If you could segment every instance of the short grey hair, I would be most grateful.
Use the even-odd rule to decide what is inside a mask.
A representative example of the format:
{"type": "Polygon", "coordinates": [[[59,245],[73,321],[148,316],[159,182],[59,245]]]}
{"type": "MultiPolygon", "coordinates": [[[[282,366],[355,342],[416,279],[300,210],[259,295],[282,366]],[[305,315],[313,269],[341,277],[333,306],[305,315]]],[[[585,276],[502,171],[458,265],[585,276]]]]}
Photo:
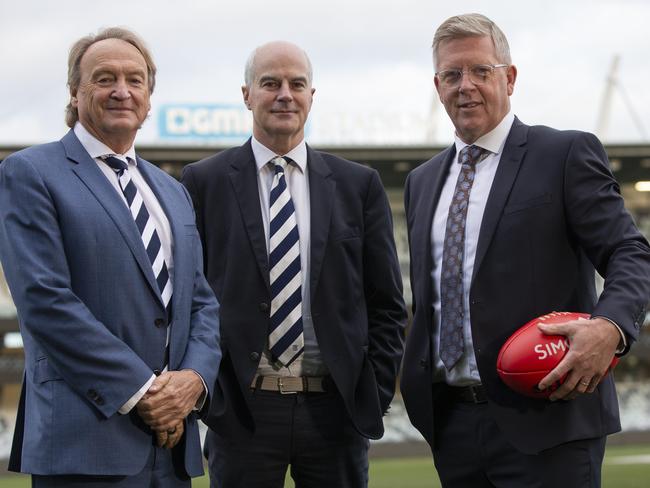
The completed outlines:
{"type": "MultiPolygon", "coordinates": [[[[265,45],[259,46],[252,51],[247,59],[245,66],[245,70],[244,75],[245,86],[249,87],[253,84],[255,76],[255,72],[256,68],[255,63],[256,57],[260,49],[268,45],[269,44],[263,44],[265,45]]],[[[308,70],[307,73],[308,80],[311,86],[313,79],[313,68],[310,59],[305,50],[296,46],[303,54],[305,58],[308,70]]]]}
{"type": "Polygon", "coordinates": [[[492,41],[498,61],[507,64],[511,64],[511,59],[509,45],[506,36],[494,22],[482,14],[474,13],[470,13],[451,17],[442,23],[438,28],[435,33],[432,45],[433,53],[434,67],[436,65],[438,56],[438,49],[443,42],[470,37],[489,37],[492,41]]]}

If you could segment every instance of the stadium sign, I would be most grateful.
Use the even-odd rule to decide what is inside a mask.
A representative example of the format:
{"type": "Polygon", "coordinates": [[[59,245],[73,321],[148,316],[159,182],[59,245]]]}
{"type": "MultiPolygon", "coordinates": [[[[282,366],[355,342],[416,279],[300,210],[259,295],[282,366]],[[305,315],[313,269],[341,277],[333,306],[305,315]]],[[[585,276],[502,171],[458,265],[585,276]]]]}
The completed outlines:
{"type": "Polygon", "coordinates": [[[199,104],[172,104],[162,106],[159,113],[158,122],[159,136],[164,139],[204,139],[233,142],[242,141],[248,138],[252,131],[252,118],[249,111],[240,105],[216,104],[207,105],[199,104]]]}

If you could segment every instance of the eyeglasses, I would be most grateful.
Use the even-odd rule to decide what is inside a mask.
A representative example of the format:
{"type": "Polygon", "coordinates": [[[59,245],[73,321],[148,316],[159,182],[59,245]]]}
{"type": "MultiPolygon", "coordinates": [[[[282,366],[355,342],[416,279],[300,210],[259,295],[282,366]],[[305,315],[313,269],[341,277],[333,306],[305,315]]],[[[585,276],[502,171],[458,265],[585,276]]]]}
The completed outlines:
{"type": "Polygon", "coordinates": [[[447,88],[452,88],[458,86],[461,82],[463,73],[467,73],[471,82],[476,85],[481,85],[489,82],[492,78],[494,74],[494,70],[498,68],[506,68],[510,66],[507,64],[497,64],[493,65],[485,64],[470,66],[466,71],[458,68],[445,70],[435,73],[435,75],[443,86],[447,88]]]}

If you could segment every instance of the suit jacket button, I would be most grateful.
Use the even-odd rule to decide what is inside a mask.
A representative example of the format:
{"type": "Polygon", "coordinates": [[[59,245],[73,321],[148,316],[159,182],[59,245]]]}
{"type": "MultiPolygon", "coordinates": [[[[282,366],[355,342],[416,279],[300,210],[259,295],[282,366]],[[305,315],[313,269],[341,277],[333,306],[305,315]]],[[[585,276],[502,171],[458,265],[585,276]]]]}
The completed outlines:
{"type": "Polygon", "coordinates": [[[259,361],[260,357],[260,354],[256,352],[251,352],[249,356],[250,360],[255,362],[259,361]]]}
{"type": "Polygon", "coordinates": [[[161,374],[161,370],[159,369],[155,369],[154,368],[153,373],[155,376],[159,376],[161,374]]]}
{"type": "Polygon", "coordinates": [[[419,363],[422,368],[426,368],[427,364],[427,360],[425,359],[420,359],[420,362],[419,363]]]}
{"type": "Polygon", "coordinates": [[[268,312],[270,307],[269,308],[269,304],[265,302],[261,302],[259,305],[259,310],[262,312],[268,312]]]}
{"type": "Polygon", "coordinates": [[[156,318],[154,322],[154,325],[159,328],[164,326],[165,324],[165,320],[161,318],[156,318]]]}
{"type": "Polygon", "coordinates": [[[96,401],[99,397],[98,393],[93,389],[91,389],[87,391],[87,395],[91,400],[96,401]]]}

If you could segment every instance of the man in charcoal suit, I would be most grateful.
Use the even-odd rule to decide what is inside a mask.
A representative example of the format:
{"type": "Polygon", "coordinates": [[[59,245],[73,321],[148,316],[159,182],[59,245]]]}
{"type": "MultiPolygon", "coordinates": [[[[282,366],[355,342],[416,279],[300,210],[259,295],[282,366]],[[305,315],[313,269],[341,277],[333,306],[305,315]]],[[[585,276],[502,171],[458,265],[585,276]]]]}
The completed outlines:
{"type": "Polygon", "coordinates": [[[368,439],[383,435],[382,416],[386,413],[394,393],[406,315],[399,267],[392,232],[390,208],[377,171],[310,148],[304,141],[304,129],[313,96],[311,63],[303,50],[287,42],[273,42],[255,49],[247,64],[243,94],[245,105],[253,112],[253,137],[246,143],[186,167],[182,180],[194,199],[198,225],[204,246],[206,275],[221,304],[223,365],[217,382],[226,404],[214,403],[205,422],[211,427],[206,440],[211,480],[218,488],[282,488],[288,465],[297,486],[324,487],[367,487],[368,439]]]}

